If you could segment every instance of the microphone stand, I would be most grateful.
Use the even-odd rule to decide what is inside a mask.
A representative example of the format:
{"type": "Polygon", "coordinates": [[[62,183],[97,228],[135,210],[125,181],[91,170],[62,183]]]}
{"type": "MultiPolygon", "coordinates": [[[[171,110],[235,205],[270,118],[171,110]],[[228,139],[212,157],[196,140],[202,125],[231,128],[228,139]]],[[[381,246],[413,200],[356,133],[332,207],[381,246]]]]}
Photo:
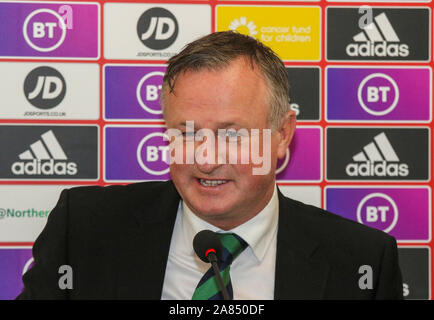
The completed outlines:
{"type": "Polygon", "coordinates": [[[216,254],[212,252],[207,255],[208,260],[211,264],[216,277],[218,286],[222,293],[224,301],[225,300],[231,300],[227,291],[227,289],[224,284],[220,272],[217,261],[218,261],[216,254]]]}

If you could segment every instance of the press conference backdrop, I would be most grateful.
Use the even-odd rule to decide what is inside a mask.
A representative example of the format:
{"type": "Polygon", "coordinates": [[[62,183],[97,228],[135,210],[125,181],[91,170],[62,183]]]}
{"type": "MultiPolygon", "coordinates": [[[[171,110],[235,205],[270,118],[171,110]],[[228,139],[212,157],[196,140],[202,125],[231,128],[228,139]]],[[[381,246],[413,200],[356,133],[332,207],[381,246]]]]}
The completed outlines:
{"type": "Polygon", "coordinates": [[[212,32],[231,29],[254,37],[274,49],[285,63],[290,84],[291,107],[299,119],[294,141],[276,169],[279,186],[284,194],[394,235],[398,242],[400,263],[403,274],[403,294],[406,299],[429,299],[433,296],[432,283],[432,129],[433,3],[429,1],[367,1],[360,3],[349,1],[173,1],[100,1],[0,1],[0,299],[13,299],[22,289],[21,275],[33,264],[31,249],[62,189],[80,185],[109,185],[170,178],[165,156],[164,126],[159,99],[166,61],[190,41],[212,32]]]}

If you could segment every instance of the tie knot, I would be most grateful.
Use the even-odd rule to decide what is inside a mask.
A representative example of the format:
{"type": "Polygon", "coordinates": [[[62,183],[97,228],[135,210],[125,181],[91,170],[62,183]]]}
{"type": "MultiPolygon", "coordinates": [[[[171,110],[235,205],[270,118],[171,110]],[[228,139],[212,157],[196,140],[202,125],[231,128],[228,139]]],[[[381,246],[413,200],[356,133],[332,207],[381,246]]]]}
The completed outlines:
{"type": "Polygon", "coordinates": [[[228,264],[230,265],[233,261],[248,245],[242,238],[237,235],[233,233],[217,233],[218,237],[219,236],[224,249],[223,254],[222,260],[223,264],[228,264]]]}

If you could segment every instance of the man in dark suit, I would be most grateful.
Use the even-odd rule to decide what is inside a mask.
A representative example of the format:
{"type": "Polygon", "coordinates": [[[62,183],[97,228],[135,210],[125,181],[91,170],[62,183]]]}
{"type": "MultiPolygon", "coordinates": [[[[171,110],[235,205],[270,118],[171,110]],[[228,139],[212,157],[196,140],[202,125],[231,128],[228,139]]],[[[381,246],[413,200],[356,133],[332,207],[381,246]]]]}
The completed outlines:
{"type": "Polygon", "coordinates": [[[398,263],[396,242],[393,237],[312,206],[284,197],[277,188],[274,170],[278,159],[284,157],[295,131],[295,113],[289,109],[289,86],[284,65],[270,49],[252,38],[231,32],[220,32],[206,36],[191,43],[181,52],[169,60],[161,96],[164,118],[168,127],[171,146],[171,181],[137,183],[124,186],[82,187],[63,191],[33,249],[35,264],[23,277],[25,288],[18,298],[94,299],[214,299],[222,297],[208,264],[200,260],[194,253],[192,241],[197,232],[207,229],[217,232],[222,239],[225,255],[220,265],[225,285],[233,299],[402,299],[402,281],[398,263]],[[73,280],[69,288],[61,286],[60,266],[68,266],[73,280]],[[243,150],[259,150],[258,155],[253,152],[243,155],[243,150]]]}

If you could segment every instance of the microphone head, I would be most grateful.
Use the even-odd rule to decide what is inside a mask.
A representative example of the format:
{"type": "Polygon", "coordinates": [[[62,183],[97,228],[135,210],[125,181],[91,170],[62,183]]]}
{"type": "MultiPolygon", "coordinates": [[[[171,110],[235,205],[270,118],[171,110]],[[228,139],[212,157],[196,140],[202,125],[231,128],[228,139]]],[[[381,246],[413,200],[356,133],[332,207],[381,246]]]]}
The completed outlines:
{"type": "Polygon", "coordinates": [[[207,257],[210,249],[215,251],[215,253],[218,259],[221,260],[223,248],[220,239],[216,233],[212,231],[208,230],[202,230],[196,234],[193,240],[193,247],[195,252],[202,261],[206,262],[210,262],[207,257]]]}

